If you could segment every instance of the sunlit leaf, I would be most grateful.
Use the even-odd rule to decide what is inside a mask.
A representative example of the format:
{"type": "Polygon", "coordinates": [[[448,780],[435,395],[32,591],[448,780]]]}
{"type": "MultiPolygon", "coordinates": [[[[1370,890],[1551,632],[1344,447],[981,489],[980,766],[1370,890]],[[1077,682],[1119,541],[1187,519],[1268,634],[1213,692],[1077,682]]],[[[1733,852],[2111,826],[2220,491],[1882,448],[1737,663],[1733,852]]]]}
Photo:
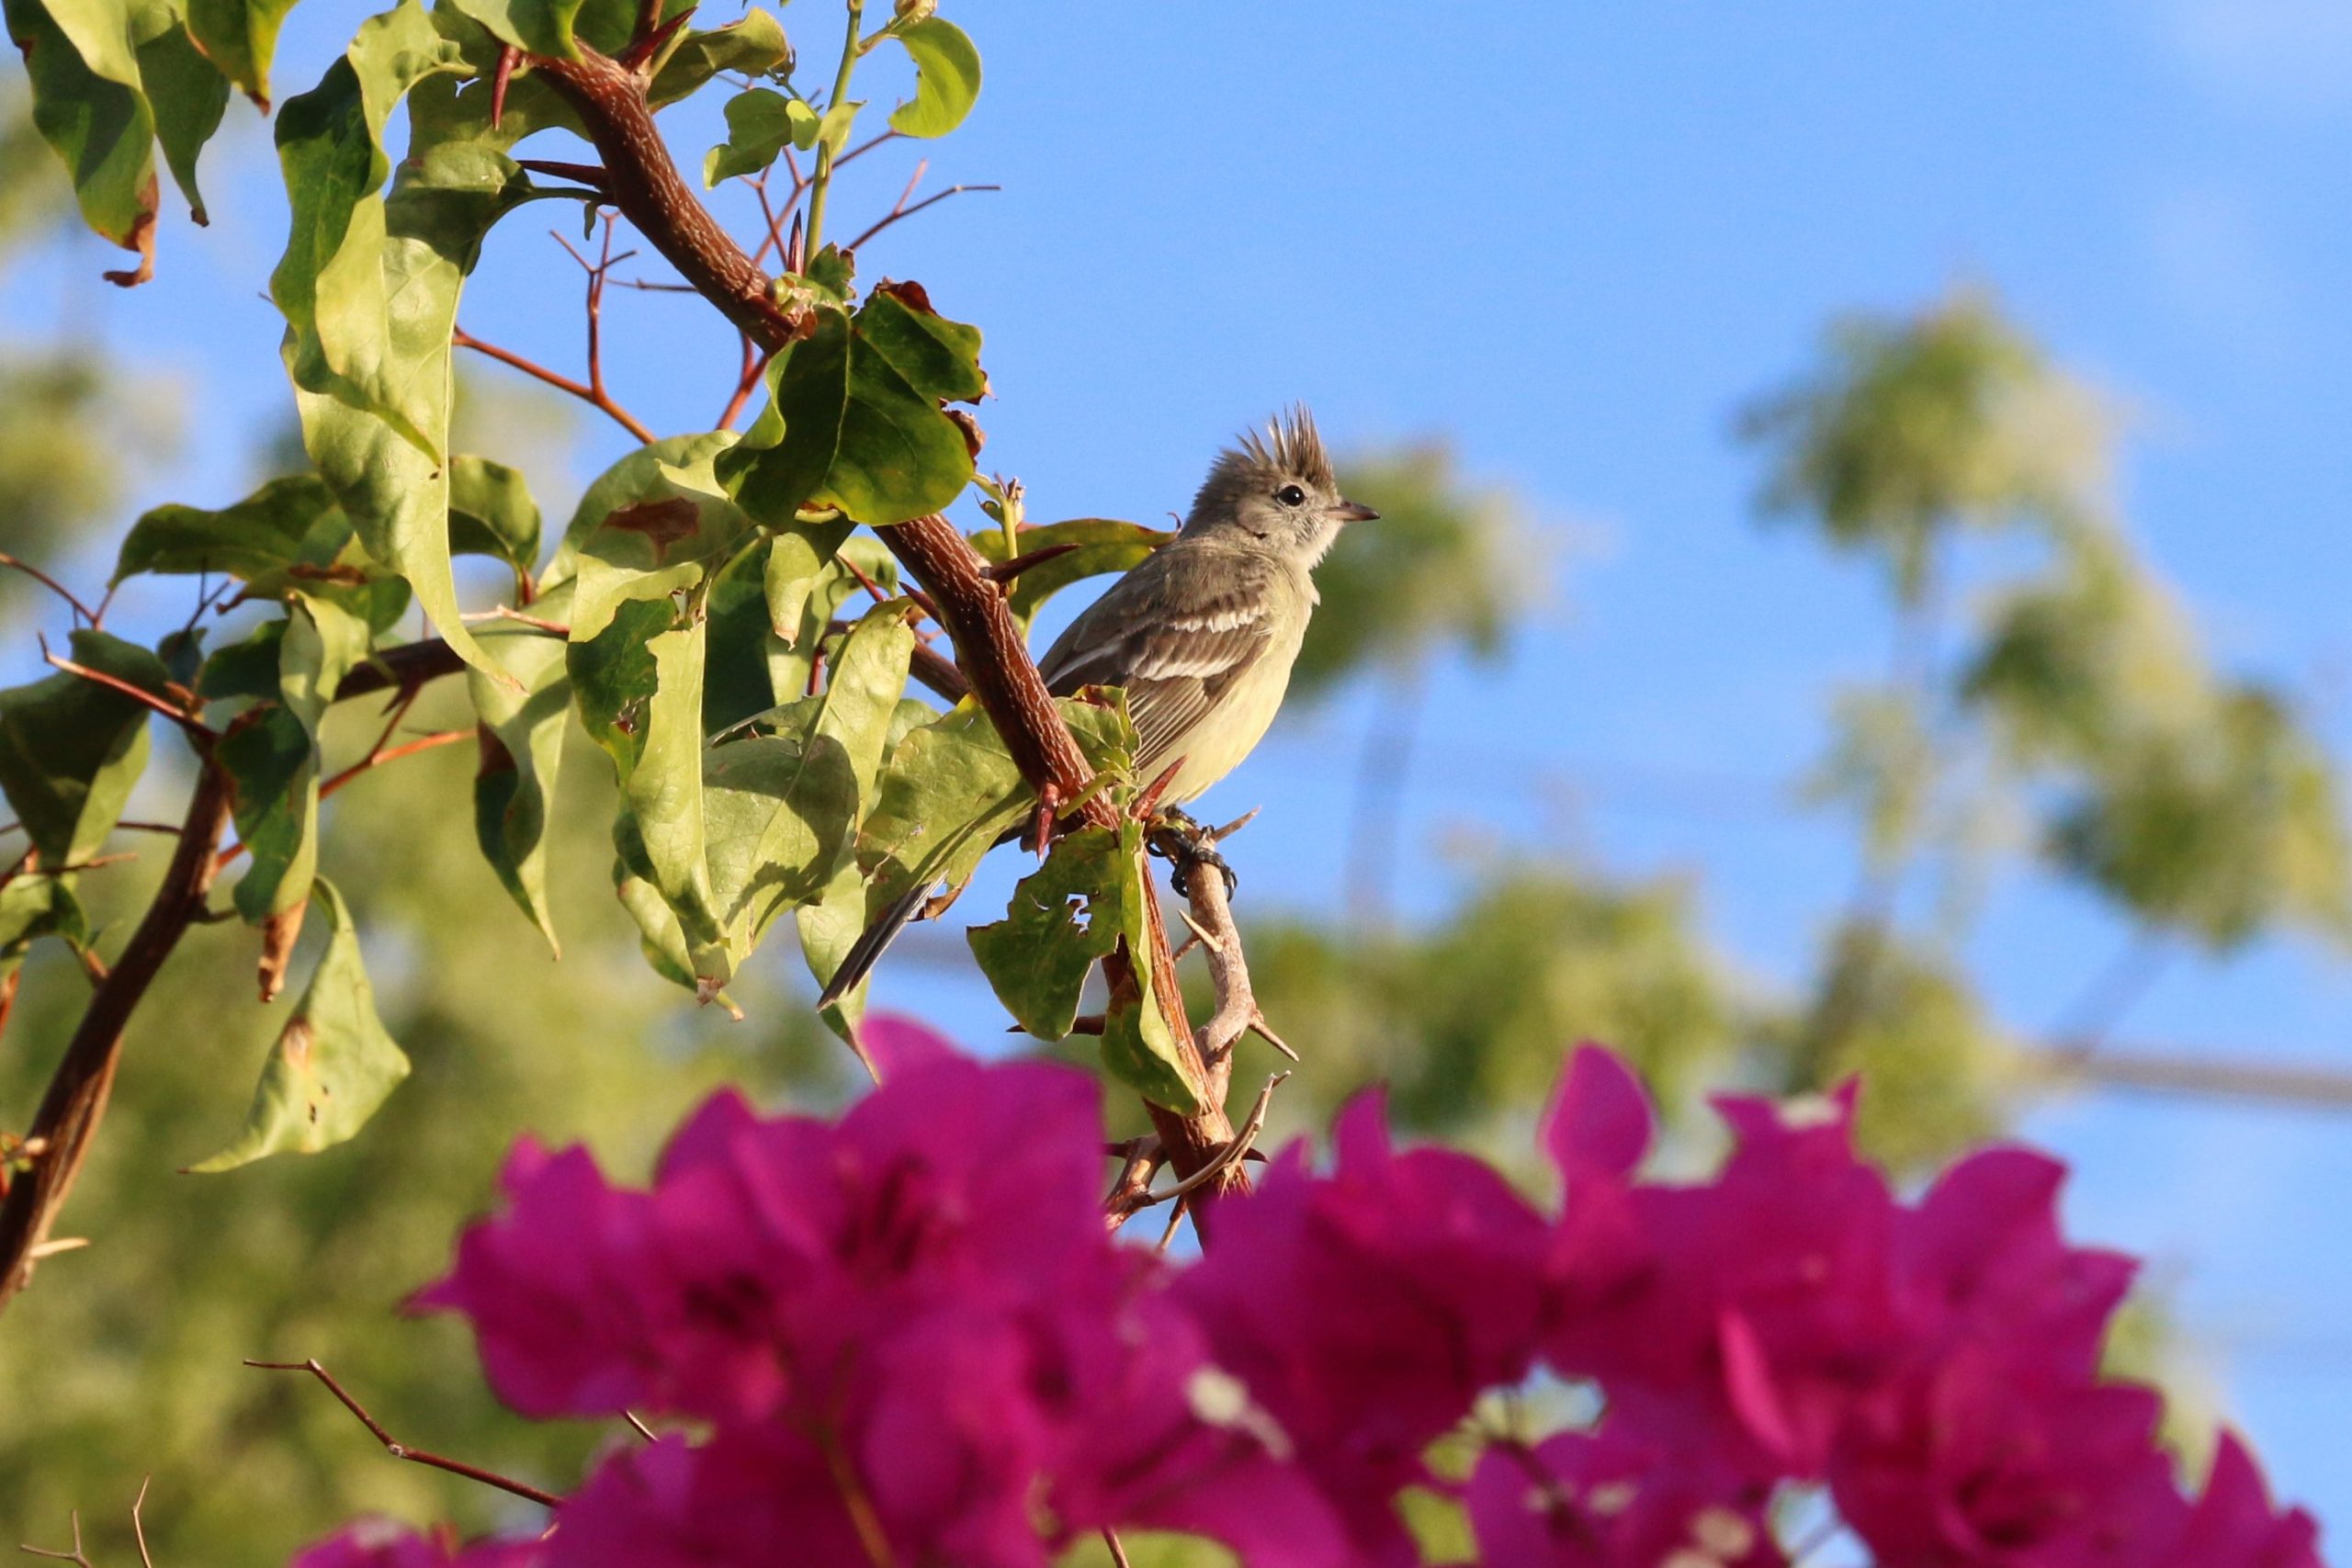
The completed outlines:
{"type": "Polygon", "coordinates": [[[141,85],[150,102],[166,163],[198,224],[209,222],[198,184],[198,164],[200,152],[218,129],[230,96],[230,85],[219,69],[200,51],[172,6],[152,0],[134,9],[134,33],[141,85]]]}
{"type": "Polygon", "coordinates": [[[478,457],[459,456],[449,464],[450,547],[453,554],[482,554],[504,560],[521,576],[527,577],[537,560],[542,519],[523,475],[513,468],[478,457]]]}
{"type": "MultiPolygon", "coordinates": [[[[547,893],[547,840],[571,697],[565,640],[518,622],[489,624],[478,635],[487,656],[511,681],[495,680],[469,670],[467,683],[477,716],[480,761],[473,787],[477,840],[485,857],[507,891],[550,943],[560,950],[547,893]]],[[[569,613],[571,585],[563,584],[541,597],[534,608],[551,619],[569,613]]]]}
{"type": "Polygon", "coordinates": [[[910,137],[933,138],[947,135],[962,122],[975,101],[980,87],[981,63],[977,50],[959,28],[934,15],[894,30],[892,36],[903,45],[916,64],[918,75],[916,98],[898,107],[889,117],[892,128],[910,137]]]}
{"type": "Polygon", "coordinates": [[[882,526],[947,506],[970,479],[973,460],[961,431],[937,406],[941,400],[978,396],[987,384],[977,364],[978,333],[931,313],[917,289],[881,291],[854,317],[831,304],[818,304],[813,335],[777,356],[769,368],[771,415],[718,461],[718,471],[752,517],[781,524],[804,505],[835,507],[857,521],[882,526]]]}
{"type": "Polygon", "coordinates": [[[578,58],[573,31],[582,0],[450,0],[457,7],[478,21],[502,40],[530,54],[568,59],[578,58]]]}
{"type": "Polygon", "coordinates": [[[310,894],[330,927],[328,945],[264,1066],[243,1130],[224,1150],[189,1168],[201,1174],[226,1171],[278,1152],[314,1153],[352,1138],[409,1073],[410,1062],[382,1024],[351,919],[334,886],[321,878],[310,894]]]}
{"type": "Polygon", "coordinates": [[[772,165],[786,145],[806,151],[815,145],[820,118],[806,102],[763,87],[752,87],[729,99],[723,109],[729,131],[729,141],[709,150],[704,164],[704,181],[707,188],[732,177],[757,174],[772,165]]]}
{"type": "Polygon", "coordinates": [[[650,102],[658,107],[684,97],[718,74],[788,77],[794,57],[781,25],[770,12],[753,6],[739,20],[716,28],[692,30],[684,35],[661,63],[648,90],[650,102]]]}

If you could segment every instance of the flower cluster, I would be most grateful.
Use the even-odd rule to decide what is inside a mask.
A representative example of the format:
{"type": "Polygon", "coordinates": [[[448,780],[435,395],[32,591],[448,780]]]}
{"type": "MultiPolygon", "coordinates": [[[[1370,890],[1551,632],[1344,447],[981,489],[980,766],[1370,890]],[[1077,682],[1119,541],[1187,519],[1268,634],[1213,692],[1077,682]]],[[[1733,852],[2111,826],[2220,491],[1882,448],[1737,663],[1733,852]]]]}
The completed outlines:
{"type": "Polygon", "coordinates": [[[1342,1114],[1328,1173],[1293,1146],[1247,1197],[1220,1203],[1205,1256],[1182,1268],[1109,1235],[1100,1208],[1102,1138],[1093,1082],[1061,1067],[977,1065],[911,1025],[870,1028],[886,1084],[837,1122],[761,1117],[722,1094],[680,1130],[647,1191],[612,1187],[583,1153],[518,1148],[506,1171],[507,1210],[464,1236],[454,1272],[420,1299],[471,1319],[492,1387],[518,1411],[547,1417],[657,1414],[681,1430],[612,1452],[557,1509],[544,1536],[464,1547],[366,1525],[311,1550],[297,1568],[722,1568],[758,1562],[1039,1568],[1072,1541],[1104,1529],[1171,1530],[1212,1537],[1255,1568],[1417,1562],[1397,1500],[1410,1487],[1458,1497],[1491,1568],[1761,1568],[1788,1562],[1772,1526],[1791,1487],[1816,1488],[1883,1566],[2317,1568],[2312,1522],[2273,1508],[2249,1456],[2227,1437],[2200,1496],[2184,1495],[2154,1438],[2155,1396],[2096,1376],[2098,1339],[2131,1276],[2127,1261],[2065,1245],[2053,1219],[2060,1168],[2018,1149],[1978,1154],[1908,1204],[1852,1152],[1850,1092],[1825,1101],[1722,1100],[1736,1148],[1713,1181],[1677,1187],[1635,1179],[1653,1137],[1650,1110],[1627,1069],[1598,1047],[1576,1053],[1543,1134],[1565,1186],[1557,1214],[1539,1213],[1482,1162],[1445,1149],[1394,1150],[1376,1095],[1342,1114]],[[1433,1472],[1431,1445],[1476,1427],[1482,1395],[1531,1382],[1597,1389],[1600,1419],[1542,1439],[1490,1429],[1465,1479],[1433,1472]]]}

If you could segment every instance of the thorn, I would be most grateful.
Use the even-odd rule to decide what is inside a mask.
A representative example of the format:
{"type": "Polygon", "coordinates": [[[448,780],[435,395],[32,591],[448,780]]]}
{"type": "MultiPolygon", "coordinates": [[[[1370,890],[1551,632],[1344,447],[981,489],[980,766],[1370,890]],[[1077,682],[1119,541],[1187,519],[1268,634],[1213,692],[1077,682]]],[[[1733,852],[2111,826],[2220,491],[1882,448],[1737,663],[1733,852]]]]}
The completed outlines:
{"type": "Polygon", "coordinates": [[[1304,1062],[1298,1053],[1272,1030],[1261,1012],[1254,1012],[1247,1027],[1265,1040],[1281,1054],[1295,1063],[1304,1062]]]}
{"type": "Polygon", "coordinates": [[[507,93],[513,73],[521,57],[521,51],[512,46],[503,46],[497,58],[492,85],[491,124],[493,131],[501,128],[507,93]]]}
{"type": "Polygon", "coordinates": [[[1150,821],[1158,813],[1160,800],[1189,757],[1179,757],[1168,764],[1136,802],[1133,814],[1139,820],[1150,821]]]}
{"type": "MultiPolygon", "coordinates": [[[[1176,912],[1191,930],[1197,943],[1221,953],[1225,949],[1221,940],[1198,922],[1186,907],[1179,906],[1176,912]]],[[[1194,943],[1187,942],[1188,949],[1194,943]]]]}
{"type": "Polygon", "coordinates": [[[663,23],[642,39],[632,44],[618,57],[618,62],[630,71],[641,76],[650,75],[645,67],[662,52],[668,43],[694,15],[695,7],[690,6],[677,16],[663,23]]]}
{"type": "Polygon", "coordinates": [[[1081,546],[1072,543],[1064,543],[1046,547],[982,568],[982,576],[1001,587],[1010,584],[1023,573],[1047,561],[1080,549],[1081,546]]]}
{"type": "Polygon", "coordinates": [[[1228,823],[1207,833],[1207,837],[1211,842],[1221,842],[1237,833],[1250,823],[1262,811],[1262,807],[1254,807],[1240,817],[1228,823]]]}

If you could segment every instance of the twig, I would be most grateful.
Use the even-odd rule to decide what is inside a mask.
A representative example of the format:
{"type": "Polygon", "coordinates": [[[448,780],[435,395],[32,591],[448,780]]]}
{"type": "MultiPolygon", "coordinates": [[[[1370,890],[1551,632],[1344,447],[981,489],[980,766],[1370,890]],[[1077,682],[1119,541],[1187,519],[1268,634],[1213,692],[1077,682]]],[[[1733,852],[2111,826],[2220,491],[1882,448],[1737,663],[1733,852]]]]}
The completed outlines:
{"type": "Polygon", "coordinates": [[[368,1431],[392,1457],[447,1472],[553,1508],[562,1500],[557,1495],[469,1463],[399,1443],[314,1358],[297,1362],[272,1362],[248,1359],[243,1364],[252,1369],[307,1372],[320,1382],[368,1431]]]}
{"type": "Polygon", "coordinates": [[[1114,1529],[1106,1526],[1102,1529],[1102,1537],[1111,1556],[1115,1568],[1132,1568],[1119,1537],[1114,1529]]]}
{"type": "Polygon", "coordinates": [[[8,552],[0,552],[0,568],[12,569],[24,574],[49,589],[64,600],[75,615],[94,626],[98,624],[99,613],[92,611],[85,603],[49,574],[8,552]]]}
{"type": "Polygon", "coordinates": [[[556,637],[570,637],[570,627],[566,625],[526,614],[502,604],[486,611],[461,614],[460,620],[469,624],[494,621],[504,621],[521,624],[556,637]]]}
{"type": "Polygon", "coordinates": [[[601,191],[608,179],[605,171],[598,165],[540,159],[517,159],[517,165],[529,171],[548,174],[561,178],[571,179],[601,191]]]}
{"type": "Polygon", "coordinates": [[[649,1443],[659,1442],[656,1434],[649,1427],[645,1422],[632,1412],[625,1409],[622,1413],[626,1421],[639,1437],[649,1443]]]}
{"type": "Polygon", "coordinates": [[[136,701],[175,723],[198,740],[199,747],[208,746],[215,736],[194,714],[133,683],[112,675],[56,656],[41,640],[43,659],[56,669],[111,689],[136,701]]]}
{"type": "Polygon", "coordinates": [[[997,184],[959,184],[938,192],[910,207],[897,208],[856,237],[846,249],[854,251],[894,225],[955,196],[971,192],[1001,192],[1003,186],[997,184]]]}
{"type": "Polygon", "coordinates": [[[616,421],[639,441],[650,445],[657,439],[648,427],[614,400],[587,385],[552,370],[519,354],[477,338],[460,328],[452,330],[452,346],[469,349],[506,365],[594,406],[616,421]]]}
{"type": "Polygon", "coordinates": [[[142,1513],[144,1501],[152,1482],[152,1474],[142,1477],[141,1484],[131,1506],[130,1517],[137,1548],[142,1568],[153,1568],[153,1562],[144,1535],[142,1513]]]}
{"type": "MultiPolygon", "coordinates": [[[[392,748],[374,750],[321,784],[319,793],[322,801],[332,796],[361,774],[413,754],[472,739],[476,732],[470,729],[455,729],[434,732],[392,748]]],[[[220,852],[216,858],[215,872],[225,868],[245,853],[248,846],[242,840],[220,852]]]]}
{"type": "Polygon", "coordinates": [[[1226,1169],[1238,1167],[1247,1156],[1266,1119],[1274,1089],[1291,1075],[1286,1071],[1270,1076],[1239,1132],[1210,1162],[1168,1189],[1140,1193],[1128,1205],[1129,1213],[1167,1201],[1185,1199],[1221,1175],[1226,1169]]]}
{"type": "Polygon", "coordinates": [[[747,405],[752,393],[760,384],[771,356],[761,352],[749,335],[741,335],[742,358],[737,384],[718,422],[717,429],[731,429],[747,405]]]}
{"type": "Polygon", "coordinates": [[[94,1568],[85,1551],[78,1513],[77,1509],[70,1514],[74,1538],[71,1551],[60,1551],[39,1548],[28,1544],[20,1544],[19,1550],[22,1553],[40,1558],[76,1563],[82,1568],[94,1568]]]}

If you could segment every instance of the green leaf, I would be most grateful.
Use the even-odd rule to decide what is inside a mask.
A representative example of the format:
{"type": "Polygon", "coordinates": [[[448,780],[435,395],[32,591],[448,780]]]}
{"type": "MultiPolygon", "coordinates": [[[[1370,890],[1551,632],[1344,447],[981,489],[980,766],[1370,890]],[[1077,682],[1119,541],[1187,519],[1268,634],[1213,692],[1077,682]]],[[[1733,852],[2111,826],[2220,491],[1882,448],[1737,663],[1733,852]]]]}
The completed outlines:
{"type": "MultiPolygon", "coordinates": [[[[794,913],[803,957],[820,989],[829,984],[861,935],[867,921],[866,886],[854,861],[849,859],[834,874],[817,900],[802,904],[794,913]]],[[[871,1072],[873,1068],[855,1035],[856,1027],[863,1018],[871,976],[819,1014],[829,1028],[853,1046],[871,1072]]]]}
{"type": "MultiPolygon", "coordinates": [[[[879,782],[877,800],[861,829],[855,854],[869,877],[869,909],[877,913],[916,885],[961,886],[1001,833],[1023,820],[1035,800],[993,725],[968,697],[938,719],[908,733],[892,753],[879,782]]],[[[1064,698],[1057,705],[1094,769],[1121,771],[1130,763],[1134,731],[1122,713],[1064,698]]]]}
{"type": "Polygon", "coordinates": [[[698,601],[682,612],[667,599],[624,601],[600,633],[582,638],[576,618],[567,662],[583,727],[615,761],[621,786],[626,826],[640,845],[644,871],[682,921],[695,974],[714,985],[728,977],[705,862],[701,711],[705,641],[698,601]]]}
{"type": "Polygon", "coordinates": [[[351,919],[334,886],[321,877],[311,890],[313,901],[327,916],[331,933],[326,950],[266,1062],[243,1130],[226,1148],[189,1169],[199,1174],[225,1171],[281,1152],[314,1153],[352,1138],[410,1071],[410,1062],[382,1024],[351,919]]]}
{"type": "MultiPolygon", "coordinates": [[[[769,678],[780,700],[787,700],[809,689],[813,661],[831,622],[840,615],[846,603],[862,591],[859,573],[888,593],[898,584],[897,562],[881,541],[871,534],[854,534],[841,542],[833,555],[798,593],[798,618],[788,637],[780,636],[768,646],[769,678]]],[[[769,609],[772,629],[786,623],[775,621],[775,571],[771,569],[769,609]]],[[[790,536],[780,536],[775,547],[779,552],[790,547],[790,536]]],[[[788,589],[784,595],[787,601],[797,596],[788,589]]]]}
{"type": "Polygon", "coordinates": [[[190,207],[192,220],[200,225],[209,222],[198,181],[198,157],[219,126],[230,96],[230,85],[214,64],[206,59],[170,5],[147,5],[143,17],[133,20],[140,73],[169,170],[190,207]]]}
{"type": "Polygon", "coordinates": [[[713,187],[727,178],[757,174],[772,165],[786,145],[805,151],[815,144],[820,119],[806,102],[763,87],[752,87],[729,99],[723,109],[729,134],[727,142],[712,148],[705,157],[704,175],[706,188],[713,187]]]}
{"type": "Polygon", "coordinates": [[[967,931],[966,939],[999,998],[1024,1031],[1042,1039],[1059,1040],[1068,1035],[1075,1019],[1085,978],[1096,961],[1114,951],[1123,932],[1141,922],[1124,908],[1135,889],[1118,832],[1089,826],[1056,842],[1044,864],[1017,886],[1005,919],[967,931]]]}
{"type": "Polygon", "coordinates": [[[574,39],[576,19],[582,0],[451,0],[458,9],[478,21],[501,40],[531,54],[572,60],[579,57],[574,39]]]}
{"type": "Polygon", "coordinates": [[[486,555],[506,561],[523,578],[528,577],[537,562],[541,529],[540,514],[523,475],[514,468],[481,457],[460,455],[449,464],[449,534],[451,553],[486,555]]]}
{"type": "Polygon", "coordinates": [[[409,88],[430,74],[463,68],[458,46],[442,38],[416,0],[403,0],[400,7],[363,23],[353,44],[313,91],[289,102],[277,118],[277,147],[295,215],[289,244],[272,277],[272,292],[289,325],[282,354],[297,391],[306,448],[371,555],[399,570],[453,650],[479,669],[483,656],[459,615],[448,546],[448,468],[444,460],[450,405],[450,340],[460,288],[489,227],[531,194],[529,183],[504,152],[480,141],[414,141],[389,199],[377,194],[390,164],[379,141],[389,115],[409,88]]]}
{"type": "MultiPolygon", "coordinates": [[[[809,626],[808,603],[819,584],[820,572],[831,565],[844,541],[852,536],[855,525],[848,521],[805,523],[786,519],[777,525],[774,547],[767,558],[764,586],[771,625],[776,636],[797,645],[804,639],[809,626]]],[[[829,605],[816,620],[817,630],[834,611],[829,605]]]]}
{"type": "MultiPolygon", "coordinates": [[[[79,675],[61,671],[43,680],[0,694],[0,788],[50,871],[85,862],[100,850],[147,762],[149,708],[131,697],[79,675]]],[[[85,629],[72,634],[72,661],[160,695],[168,676],[156,654],[107,634],[85,629]]]]}
{"type": "Polygon", "coordinates": [[[681,487],[662,479],[665,468],[684,474],[684,488],[696,495],[714,487],[713,460],[735,442],[733,434],[725,431],[670,437],[628,453],[592,482],[580,500],[544,576],[550,584],[577,573],[582,547],[616,512],[650,497],[662,498],[677,493],[681,487]]]}
{"type": "Polygon", "coordinates": [[[251,581],[282,571],[299,558],[304,540],[322,518],[338,510],[325,483],[311,475],[274,479],[246,499],[214,512],[171,502],[141,515],[122,543],[112,581],[117,584],[138,573],[221,573],[251,581]]]}
{"type": "Polygon", "coordinates": [[[138,68],[126,0],[4,0],[8,32],[24,56],[33,95],[33,117],[37,130],[66,165],[84,219],[95,231],[141,258],[136,269],[106,275],[123,285],[142,282],[152,269],[157,197],[153,163],[154,121],[138,68]]]}
{"type": "MultiPolygon", "coordinates": [[[[1067,544],[1074,549],[1029,568],[1013,580],[1008,598],[1012,613],[1024,627],[1046,601],[1062,589],[1091,577],[1127,572],[1175,535],[1114,519],[1085,518],[1025,528],[1018,535],[1020,553],[1026,554],[1067,544]]],[[[1001,529],[986,529],[969,536],[976,549],[993,564],[1009,558],[1001,529]]]]}
{"type": "Polygon", "coordinates": [[[663,597],[696,588],[743,544],[752,528],[748,516],[715,485],[707,465],[686,468],[657,463],[640,476],[640,488],[624,502],[614,506],[578,542],[571,626],[574,641],[597,636],[624,601],[663,597]]]}
{"type": "Polygon", "coordinates": [[[198,676],[196,690],[208,701],[216,702],[244,698],[275,700],[279,691],[281,645],[288,623],[282,618],[263,622],[243,637],[217,649],[204,660],[198,676]]]}
{"type": "Polygon", "coordinates": [[[234,906],[248,923],[257,924],[291,908],[308,894],[316,866],[319,766],[316,744],[298,716],[280,705],[259,705],[232,724],[215,747],[215,759],[231,778],[232,817],[250,863],[234,893],[234,906]]]}
{"type": "Polygon", "coordinates": [[[738,21],[717,28],[690,31],[683,37],[659,66],[649,90],[650,102],[657,108],[684,98],[721,73],[782,77],[789,76],[794,56],[780,24],[773,15],[754,6],[738,21]]]}
{"type": "Polygon", "coordinates": [[[791,518],[801,506],[833,507],[859,522],[883,526],[938,510],[952,502],[972,477],[972,458],[962,432],[937,406],[940,399],[977,395],[987,384],[977,365],[978,333],[914,308],[902,292],[878,292],[854,319],[836,306],[819,304],[813,335],[777,357],[768,371],[772,416],[718,462],[718,471],[749,513],[766,521],[791,518]]]}
{"type": "Polygon", "coordinates": [[[54,934],[78,949],[89,940],[86,918],[74,892],[70,876],[20,874],[0,880],[0,979],[17,971],[37,939],[54,934]]]}
{"type": "Polygon", "coordinates": [[[830,149],[834,157],[838,157],[849,140],[855,118],[864,106],[863,101],[844,101],[830,105],[818,122],[814,143],[830,149]]]}
{"type": "Polygon", "coordinates": [[[907,51],[918,71],[916,97],[893,110],[888,123],[903,135],[921,138],[941,138],[955,130],[967,115],[980,89],[981,69],[979,55],[967,35],[952,23],[935,16],[893,30],[891,34],[907,51]]]}
{"type": "Polygon", "coordinates": [[[1206,1098],[1206,1087],[1177,1048],[1152,977],[1146,919],[1150,908],[1141,884],[1149,874],[1145,861],[1142,824],[1123,818],[1119,837],[1121,872],[1126,889],[1115,906],[1131,922],[1121,933],[1132,960],[1128,972],[1134,984],[1113,986],[1106,1008],[1100,1053],[1109,1071],[1153,1102],[1183,1115],[1198,1111],[1206,1098]]]}
{"type": "MultiPolygon", "coordinates": [[[[476,832],[483,854],[511,896],[560,954],[546,888],[547,834],[562,754],[567,715],[571,702],[566,641],[516,622],[488,625],[479,636],[486,654],[511,681],[497,681],[469,670],[467,685],[477,714],[481,762],[474,784],[476,832]]],[[[569,613],[571,588],[567,583],[543,595],[534,607],[553,619],[569,613]]]]}
{"type": "Polygon", "coordinates": [[[315,739],[320,722],[345,676],[366,658],[372,639],[365,618],[332,598],[298,594],[291,604],[280,649],[280,698],[315,739]]]}
{"type": "Polygon", "coordinates": [[[187,26],[197,46],[225,78],[247,95],[266,113],[270,103],[268,76],[280,28],[295,0],[188,0],[187,26]]]}
{"type": "Polygon", "coordinates": [[[703,724],[705,735],[717,736],[802,694],[805,687],[784,693],[775,689],[770,674],[772,651],[780,647],[769,626],[763,577],[773,550],[773,541],[763,536],[726,563],[707,590],[703,724]]]}

